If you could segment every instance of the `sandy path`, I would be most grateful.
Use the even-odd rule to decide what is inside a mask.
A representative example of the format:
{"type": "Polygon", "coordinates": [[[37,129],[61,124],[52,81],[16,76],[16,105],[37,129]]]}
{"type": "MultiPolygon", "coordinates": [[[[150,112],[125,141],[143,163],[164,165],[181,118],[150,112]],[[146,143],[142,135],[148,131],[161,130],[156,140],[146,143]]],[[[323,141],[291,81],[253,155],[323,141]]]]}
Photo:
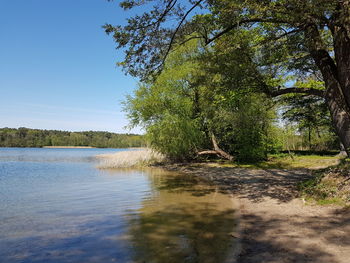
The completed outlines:
{"type": "Polygon", "coordinates": [[[304,204],[303,200],[297,198],[296,184],[309,176],[307,170],[295,170],[291,171],[281,170],[259,170],[235,168],[211,167],[200,165],[193,165],[184,167],[171,167],[173,169],[207,178],[220,185],[223,189],[233,191],[240,201],[241,224],[241,251],[237,261],[242,263],[281,262],[286,262],[350,263],[350,211],[334,207],[314,206],[304,204]]]}

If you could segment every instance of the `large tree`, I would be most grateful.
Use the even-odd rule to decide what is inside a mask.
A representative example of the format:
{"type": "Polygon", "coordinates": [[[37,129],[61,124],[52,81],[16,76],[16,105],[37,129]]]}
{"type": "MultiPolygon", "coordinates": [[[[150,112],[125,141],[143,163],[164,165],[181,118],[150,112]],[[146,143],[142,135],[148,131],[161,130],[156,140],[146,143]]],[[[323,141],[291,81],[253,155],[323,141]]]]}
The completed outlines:
{"type": "Polygon", "coordinates": [[[143,126],[147,132],[146,136],[151,146],[171,159],[189,159],[200,156],[216,155],[229,160],[235,159],[241,161],[257,161],[267,158],[267,152],[273,148],[271,141],[273,121],[275,116],[272,101],[267,98],[260,93],[246,92],[249,87],[259,85],[250,78],[245,79],[240,76],[242,72],[251,70],[252,66],[248,61],[232,59],[240,56],[241,52],[232,52],[227,59],[227,68],[238,69],[225,75],[217,71],[215,56],[222,56],[216,53],[214,49],[207,50],[199,45],[198,41],[194,40],[176,48],[167,58],[164,68],[155,81],[140,84],[133,95],[127,97],[124,108],[128,115],[131,126],[143,126]],[[240,87],[234,90],[229,87],[232,83],[240,87]],[[232,62],[237,66],[229,66],[232,62]]]}
{"type": "Polygon", "coordinates": [[[266,82],[263,91],[272,96],[277,96],[289,93],[302,93],[323,98],[330,111],[334,127],[348,154],[350,153],[350,1],[345,0],[199,0],[125,0],[119,4],[126,10],[134,8],[142,12],[128,19],[126,26],[105,25],[106,33],[113,33],[118,48],[125,48],[125,60],[120,63],[128,73],[140,77],[145,80],[154,77],[162,69],[165,59],[175,46],[194,38],[202,39],[206,45],[213,45],[217,40],[242,28],[253,30],[259,29],[259,45],[263,62],[258,70],[265,71],[267,66],[263,63],[269,64],[269,68],[300,78],[313,74],[320,75],[325,84],[323,89],[293,87],[289,85],[284,87],[274,85],[273,81],[266,82]],[[141,10],[140,5],[146,5],[141,10]]]}

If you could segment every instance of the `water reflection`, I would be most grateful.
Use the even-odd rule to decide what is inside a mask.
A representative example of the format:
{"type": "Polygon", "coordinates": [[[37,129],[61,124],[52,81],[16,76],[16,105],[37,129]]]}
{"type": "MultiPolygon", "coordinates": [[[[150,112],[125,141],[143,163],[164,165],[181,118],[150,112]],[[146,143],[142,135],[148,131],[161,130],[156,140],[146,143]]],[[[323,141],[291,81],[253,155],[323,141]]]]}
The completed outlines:
{"type": "Polygon", "coordinates": [[[134,257],[137,262],[206,262],[225,262],[232,249],[233,242],[231,234],[235,226],[233,205],[232,200],[228,195],[218,192],[216,188],[204,183],[193,177],[176,175],[168,175],[163,174],[151,175],[150,178],[155,188],[158,189],[158,194],[151,199],[143,202],[142,207],[139,211],[139,216],[130,221],[130,234],[135,253],[134,257]]]}

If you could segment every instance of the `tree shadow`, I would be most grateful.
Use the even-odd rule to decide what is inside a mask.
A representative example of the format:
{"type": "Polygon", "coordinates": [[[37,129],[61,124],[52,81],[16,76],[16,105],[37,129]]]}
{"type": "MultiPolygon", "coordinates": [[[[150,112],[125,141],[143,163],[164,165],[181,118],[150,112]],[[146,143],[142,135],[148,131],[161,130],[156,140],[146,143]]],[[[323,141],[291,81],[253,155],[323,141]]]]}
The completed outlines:
{"type": "Polygon", "coordinates": [[[282,206],[277,205],[278,209],[267,213],[268,208],[250,212],[243,211],[242,220],[242,244],[243,248],[238,261],[243,263],[278,262],[318,262],[322,263],[339,262],[347,262],[350,255],[350,216],[349,209],[338,210],[331,208],[320,211],[315,207],[305,207],[305,214],[303,211],[289,212],[278,214],[286,206],[282,204],[292,201],[298,194],[297,187],[298,183],[312,177],[308,170],[290,170],[274,169],[262,170],[241,168],[219,167],[198,166],[189,173],[202,178],[207,178],[219,186],[221,192],[232,192],[253,203],[263,202],[265,198],[272,199],[282,206]]]}
{"type": "Polygon", "coordinates": [[[325,216],[318,217],[314,216],[304,217],[293,217],[287,221],[282,217],[277,214],[269,217],[260,216],[255,214],[247,214],[243,215],[244,227],[242,242],[243,246],[238,262],[246,263],[275,262],[296,262],[300,263],[313,262],[324,263],[347,262],[350,251],[350,239],[348,235],[350,228],[350,218],[349,214],[339,216],[336,212],[325,216]],[[301,236],[299,228],[306,229],[301,236]]]}
{"type": "Polygon", "coordinates": [[[234,192],[238,193],[242,196],[252,201],[256,202],[260,202],[266,197],[277,200],[279,202],[288,202],[298,196],[297,186],[300,182],[310,178],[310,174],[305,170],[293,170],[289,171],[283,170],[247,170],[239,172],[241,173],[238,176],[238,181],[239,187],[238,189],[234,187],[234,192]]]}
{"type": "Polygon", "coordinates": [[[195,169],[188,172],[186,167],[184,171],[192,174],[201,178],[207,178],[220,187],[221,191],[225,192],[229,191],[246,198],[254,202],[261,202],[263,198],[268,197],[276,200],[279,202],[288,202],[298,196],[297,186],[300,182],[311,178],[310,172],[306,169],[290,170],[274,169],[264,170],[241,168],[217,167],[200,166],[195,169]]]}

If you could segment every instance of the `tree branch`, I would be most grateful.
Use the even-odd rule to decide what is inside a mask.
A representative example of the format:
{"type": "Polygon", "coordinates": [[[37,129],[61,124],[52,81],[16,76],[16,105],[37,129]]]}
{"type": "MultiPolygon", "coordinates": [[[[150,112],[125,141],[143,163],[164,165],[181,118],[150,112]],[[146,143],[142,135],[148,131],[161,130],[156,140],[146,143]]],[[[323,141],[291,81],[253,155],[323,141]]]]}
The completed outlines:
{"type": "Polygon", "coordinates": [[[297,29],[286,32],[278,36],[274,37],[268,38],[262,42],[264,44],[272,41],[276,41],[280,39],[290,35],[293,34],[303,31],[303,28],[297,28],[297,29]]]}
{"type": "MultiPolygon", "coordinates": [[[[192,36],[186,39],[180,43],[179,42],[179,47],[194,39],[203,39],[203,37],[201,36],[192,36]]],[[[173,51],[178,49],[178,47],[177,47],[173,49],[173,51]]]]}
{"type": "Polygon", "coordinates": [[[218,33],[214,36],[205,40],[206,45],[207,45],[219,38],[223,35],[238,27],[242,24],[255,23],[288,23],[288,22],[284,20],[272,19],[254,18],[256,19],[246,19],[239,21],[235,24],[230,26],[218,33]]]}
{"type": "Polygon", "coordinates": [[[278,89],[269,93],[270,96],[275,97],[282,95],[295,93],[298,94],[304,94],[311,95],[324,98],[324,92],[325,91],[316,89],[308,88],[300,88],[292,87],[290,88],[278,89]]]}

